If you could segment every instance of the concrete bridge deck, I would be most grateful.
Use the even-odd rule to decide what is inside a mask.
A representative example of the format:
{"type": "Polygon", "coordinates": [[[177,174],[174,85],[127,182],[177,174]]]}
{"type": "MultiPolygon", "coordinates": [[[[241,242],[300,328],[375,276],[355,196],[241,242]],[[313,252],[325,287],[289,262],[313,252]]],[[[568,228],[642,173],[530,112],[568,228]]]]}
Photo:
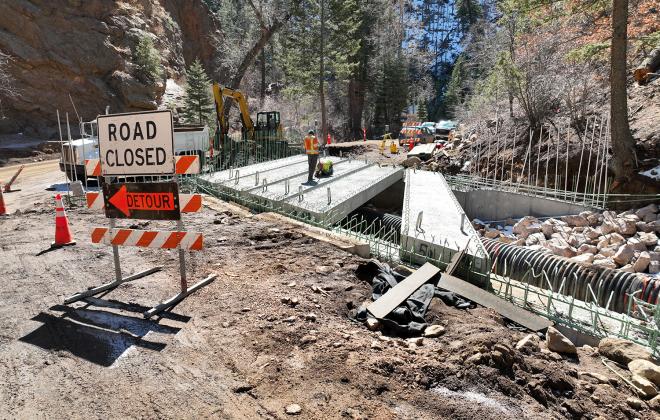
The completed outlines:
{"type": "Polygon", "coordinates": [[[401,251],[405,257],[421,260],[423,256],[449,263],[453,255],[460,250],[467,248],[467,258],[473,265],[473,271],[487,273],[487,253],[469,219],[464,212],[442,174],[435,172],[409,170],[405,173],[405,188],[401,230],[401,251]]]}
{"type": "Polygon", "coordinates": [[[286,158],[200,176],[200,181],[213,188],[221,189],[254,202],[261,202],[270,206],[329,223],[337,222],[398,181],[403,177],[403,169],[394,167],[384,167],[361,160],[348,159],[330,156],[322,158],[333,161],[334,172],[332,176],[321,178],[310,184],[307,183],[307,158],[303,155],[286,158]]]}

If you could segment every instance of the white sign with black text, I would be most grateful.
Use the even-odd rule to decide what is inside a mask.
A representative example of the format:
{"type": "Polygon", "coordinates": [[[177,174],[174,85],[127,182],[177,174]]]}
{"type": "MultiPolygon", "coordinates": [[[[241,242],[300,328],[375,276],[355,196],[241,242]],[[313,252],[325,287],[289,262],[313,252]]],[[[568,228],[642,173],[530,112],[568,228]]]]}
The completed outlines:
{"type": "Polygon", "coordinates": [[[101,175],[105,176],[174,174],[175,169],[174,165],[173,124],[171,110],[132,113],[105,115],[101,115],[97,117],[99,143],[99,155],[101,163],[101,175]]]}

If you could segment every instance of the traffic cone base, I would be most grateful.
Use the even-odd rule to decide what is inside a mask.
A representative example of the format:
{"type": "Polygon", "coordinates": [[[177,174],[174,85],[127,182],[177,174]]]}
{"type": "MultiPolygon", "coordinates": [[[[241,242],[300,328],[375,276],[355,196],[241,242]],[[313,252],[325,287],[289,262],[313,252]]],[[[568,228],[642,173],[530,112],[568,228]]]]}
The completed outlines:
{"type": "Polygon", "coordinates": [[[73,239],[69,228],[68,219],[65,212],[60,193],[56,197],[56,209],[55,232],[55,241],[51,244],[51,248],[59,248],[59,247],[75,245],[76,243],[73,239]]]}
{"type": "Polygon", "coordinates": [[[6,215],[7,213],[3,195],[2,188],[0,188],[0,215],[6,215]]]}

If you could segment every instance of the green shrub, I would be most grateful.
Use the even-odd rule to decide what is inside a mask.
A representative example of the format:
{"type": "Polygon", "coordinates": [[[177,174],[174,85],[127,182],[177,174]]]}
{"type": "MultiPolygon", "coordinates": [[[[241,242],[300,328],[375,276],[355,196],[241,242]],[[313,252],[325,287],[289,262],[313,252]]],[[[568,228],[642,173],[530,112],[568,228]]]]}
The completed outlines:
{"type": "Polygon", "coordinates": [[[587,44],[581,47],[572,50],[568,53],[566,58],[570,61],[578,62],[599,61],[606,61],[608,58],[608,54],[610,46],[610,42],[587,44]]]}
{"type": "Polygon", "coordinates": [[[152,39],[148,36],[145,35],[139,39],[133,51],[133,60],[137,68],[137,78],[145,82],[154,82],[161,78],[163,71],[160,61],[159,51],[154,46],[152,39]]]}

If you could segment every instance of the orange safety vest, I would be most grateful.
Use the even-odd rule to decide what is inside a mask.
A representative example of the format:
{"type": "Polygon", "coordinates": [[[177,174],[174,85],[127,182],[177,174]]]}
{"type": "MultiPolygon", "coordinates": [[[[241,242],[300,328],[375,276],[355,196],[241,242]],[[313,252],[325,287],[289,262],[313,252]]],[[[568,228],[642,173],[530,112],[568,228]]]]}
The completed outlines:
{"type": "Polygon", "coordinates": [[[319,154],[319,147],[318,140],[316,136],[312,136],[310,137],[309,135],[305,137],[304,142],[304,146],[306,153],[306,154],[311,155],[319,154]]]}

